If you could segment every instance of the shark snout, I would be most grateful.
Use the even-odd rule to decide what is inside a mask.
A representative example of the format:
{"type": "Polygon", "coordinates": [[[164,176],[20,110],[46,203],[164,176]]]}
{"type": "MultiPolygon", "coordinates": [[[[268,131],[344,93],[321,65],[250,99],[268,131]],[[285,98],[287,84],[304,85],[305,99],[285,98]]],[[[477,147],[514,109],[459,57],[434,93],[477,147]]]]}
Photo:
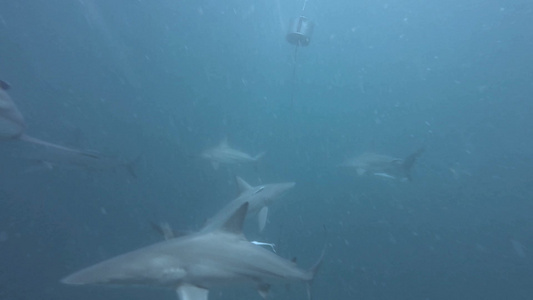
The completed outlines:
{"type": "Polygon", "coordinates": [[[69,285],[83,285],[88,283],[83,280],[82,280],[79,278],[77,278],[76,274],[75,274],[68,276],[60,280],[61,283],[69,285]]]}
{"type": "Polygon", "coordinates": [[[288,182],[286,183],[282,183],[280,187],[280,190],[282,190],[282,192],[285,192],[291,189],[295,186],[296,183],[294,182],[288,182]]]}

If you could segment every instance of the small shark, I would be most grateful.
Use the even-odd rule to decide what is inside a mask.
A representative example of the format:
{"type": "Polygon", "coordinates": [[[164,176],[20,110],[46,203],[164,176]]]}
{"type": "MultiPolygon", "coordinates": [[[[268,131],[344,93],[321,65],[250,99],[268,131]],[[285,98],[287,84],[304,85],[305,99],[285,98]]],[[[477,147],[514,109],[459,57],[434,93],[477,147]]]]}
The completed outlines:
{"type": "Polygon", "coordinates": [[[262,231],[266,224],[268,216],[268,205],[269,205],[295,186],[295,182],[286,182],[260,185],[254,187],[249,184],[240,177],[236,176],[236,181],[240,191],[240,195],[235,199],[230,202],[223,208],[212,218],[208,220],[203,230],[219,226],[223,222],[239,207],[244,203],[249,203],[248,211],[248,215],[258,214],[258,220],[259,230],[262,231]]]}
{"type": "Polygon", "coordinates": [[[180,300],[208,300],[209,289],[218,286],[249,285],[256,286],[260,294],[265,299],[272,283],[285,282],[297,281],[307,283],[308,296],[310,297],[310,285],[319,267],[323,257],[324,251],[316,264],[310,270],[304,270],[297,267],[295,263],[280,257],[272,252],[246,240],[242,232],[242,227],[248,208],[248,203],[244,203],[219,227],[209,231],[201,231],[197,233],[167,240],[110,259],[81,270],[61,280],[62,283],[73,285],[99,284],[106,285],[118,284],[127,286],[138,285],[166,287],[175,289],[180,300]]]}
{"type": "Polygon", "coordinates": [[[45,153],[36,152],[21,153],[17,156],[33,163],[33,165],[26,170],[25,173],[30,173],[38,171],[60,169],[82,170],[95,173],[109,171],[118,172],[118,170],[124,170],[133,178],[137,178],[136,167],[140,160],[141,156],[128,160],[121,157],[107,155],[100,153],[94,153],[99,156],[97,160],[91,157],[80,155],[76,153],[61,151],[50,150],[45,153]]]}
{"type": "Polygon", "coordinates": [[[29,136],[25,134],[26,124],[22,115],[13,101],[6,91],[10,88],[10,85],[4,81],[0,80],[0,140],[20,140],[48,147],[89,157],[97,160],[100,157],[94,153],[86,152],[54,144],[29,136]]]}
{"type": "Polygon", "coordinates": [[[411,170],[418,157],[424,152],[424,148],[421,148],[404,159],[395,158],[390,156],[373,153],[365,153],[354,158],[348,160],[340,166],[355,168],[358,175],[373,175],[401,181],[411,181],[411,170]]]}
{"type": "Polygon", "coordinates": [[[241,151],[235,149],[229,146],[227,139],[223,139],[216,147],[208,149],[202,152],[201,157],[210,161],[214,169],[217,170],[220,164],[235,164],[252,163],[256,163],[259,159],[265,155],[265,152],[262,152],[253,157],[250,155],[241,151]]]}

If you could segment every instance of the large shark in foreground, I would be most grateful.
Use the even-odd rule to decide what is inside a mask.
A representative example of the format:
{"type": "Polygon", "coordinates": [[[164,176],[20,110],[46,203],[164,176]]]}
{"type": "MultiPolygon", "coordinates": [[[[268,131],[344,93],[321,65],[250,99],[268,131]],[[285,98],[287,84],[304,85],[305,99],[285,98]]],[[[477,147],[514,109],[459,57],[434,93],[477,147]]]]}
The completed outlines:
{"type": "Polygon", "coordinates": [[[373,153],[365,153],[354,158],[348,160],[340,166],[355,168],[358,175],[371,175],[404,181],[411,180],[411,170],[416,160],[423,152],[425,148],[421,148],[404,159],[373,153]]]}
{"type": "Polygon", "coordinates": [[[262,157],[264,156],[265,152],[261,152],[255,156],[252,156],[248,154],[233,148],[228,144],[227,139],[223,139],[221,143],[215,147],[206,150],[202,152],[201,157],[210,161],[214,169],[217,170],[220,164],[234,164],[255,163],[262,157]]]}
{"type": "Polygon", "coordinates": [[[55,149],[72,153],[78,155],[89,157],[93,159],[99,159],[97,154],[69,148],[43,141],[25,134],[26,124],[22,115],[15,104],[6,91],[10,88],[10,85],[5,82],[0,80],[0,140],[16,140],[16,139],[44,146],[55,149]]]}
{"type": "Polygon", "coordinates": [[[278,256],[272,252],[250,242],[246,240],[242,232],[242,226],[248,207],[248,203],[244,203],[219,227],[214,229],[167,240],[147,247],[112,258],[77,272],[61,280],[65,284],[79,285],[94,284],[144,285],[166,287],[176,289],[179,300],[208,300],[209,289],[216,286],[247,285],[255,286],[263,297],[267,296],[271,283],[282,282],[299,281],[308,283],[308,296],[309,286],[322,260],[322,256],[311,270],[303,270],[299,268],[292,262],[278,256]]]}
{"type": "Polygon", "coordinates": [[[248,210],[248,215],[257,214],[258,220],[259,230],[262,231],[266,224],[268,216],[268,205],[269,205],[295,186],[295,182],[288,182],[267,184],[256,186],[252,186],[245,181],[241,177],[236,177],[236,181],[240,191],[240,195],[235,199],[230,202],[213,217],[208,220],[203,230],[208,230],[211,228],[220,226],[236,209],[246,202],[249,203],[248,210]]]}

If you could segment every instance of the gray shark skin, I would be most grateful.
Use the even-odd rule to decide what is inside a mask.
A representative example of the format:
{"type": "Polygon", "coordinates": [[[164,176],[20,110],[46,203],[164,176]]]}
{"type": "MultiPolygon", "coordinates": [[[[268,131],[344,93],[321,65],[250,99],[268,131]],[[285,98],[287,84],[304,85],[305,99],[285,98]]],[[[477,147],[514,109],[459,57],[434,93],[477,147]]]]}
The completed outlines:
{"type": "Polygon", "coordinates": [[[210,161],[214,169],[218,169],[219,165],[222,164],[234,165],[238,164],[255,163],[262,157],[264,156],[265,152],[261,152],[255,156],[248,154],[233,148],[228,144],[227,139],[223,139],[221,143],[215,147],[206,150],[201,153],[201,157],[210,161]]]}
{"type": "Polygon", "coordinates": [[[401,181],[412,181],[411,174],[411,170],[416,160],[423,152],[425,148],[421,148],[403,159],[392,157],[391,156],[373,153],[365,153],[354,158],[348,160],[340,166],[355,168],[358,175],[373,175],[401,181]]]}
{"type": "Polygon", "coordinates": [[[210,231],[201,231],[197,233],[171,239],[112,258],[77,272],[61,280],[62,283],[74,285],[100,284],[105,285],[115,284],[128,286],[133,285],[139,285],[175,288],[179,299],[184,300],[206,300],[210,288],[218,286],[249,285],[257,287],[260,294],[266,298],[271,283],[298,281],[310,284],[321,262],[323,254],[316,265],[309,270],[303,270],[299,268],[292,262],[282,258],[270,251],[247,241],[242,232],[242,227],[249,203],[243,203],[222,226],[210,231]]]}
{"type": "Polygon", "coordinates": [[[50,148],[52,148],[85,156],[95,159],[99,159],[96,154],[73,149],[54,144],[34,138],[25,134],[26,126],[25,120],[10,96],[5,92],[11,87],[5,82],[0,80],[0,140],[20,140],[44,146],[50,148]]]}
{"type": "Polygon", "coordinates": [[[258,220],[259,230],[262,231],[266,224],[268,216],[268,206],[279,198],[295,186],[295,182],[286,182],[260,185],[255,187],[250,185],[241,178],[236,176],[236,181],[240,191],[240,195],[235,199],[230,202],[215,215],[215,216],[208,220],[203,230],[209,230],[219,226],[239,207],[246,202],[249,203],[248,210],[248,214],[249,216],[257,214],[258,220]]]}

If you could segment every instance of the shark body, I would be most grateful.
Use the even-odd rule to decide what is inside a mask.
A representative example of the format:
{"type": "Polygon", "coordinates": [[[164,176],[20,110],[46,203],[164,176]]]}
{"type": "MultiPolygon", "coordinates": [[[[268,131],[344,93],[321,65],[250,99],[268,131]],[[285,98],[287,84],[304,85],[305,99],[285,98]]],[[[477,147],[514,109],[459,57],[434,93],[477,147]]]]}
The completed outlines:
{"type": "Polygon", "coordinates": [[[206,150],[202,152],[201,157],[210,161],[214,169],[218,169],[219,165],[222,164],[234,165],[238,164],[255,163],[264,156],[265,152],[261,152],[255,156],[251,156],[251,155],[231,147],[228,143],[227,139],[223,139],[221,143],[215,147],[206,150]]]}
{"type": "Polygon", "coordinates": [[[51,150],[44,153],[40,151],[35,152],[23,153],[18,156],[34,164],[25,171],[27,173],[42,171],[48,171],[57,169],[68,170],[80,170],[92,173],[98,173],[108,171],[112,171],[116,173],[120,170],[126,171],[132,178],[137,178],[136,167],[141,157],[139,156],[133,159],[129,160],[119,156],[112,156],[94,152],[93,154],[98,156],[98,159],[94,159],[93,157],[84,155],[78,155],[77,153],[54,150],[50,149],[51,150]]]}
{"type": "Polygon", "coordinates": [[[236,181],[240,191],[240,195],[229,203],[207,222],[203,230],[208,230],[219,226],[238,208],[245,203],[248,203],[248,215],[257,215],[258,219],[259,230],[262,231],[266,225],[268,214],[268,206],[279,198],[295,186],[295,182],[288,182],[267,184],[256,186],[252,186],[245,181],[241,177],[236,177],[236,181]]]}
{"type": "Polygon", "coordinates": [[[10,85],[5,82],[0,80],[0,140],[19,140],[28,142],[59,150],[89,157],[94,159],[98,159],[98,155],[91,153],[69,148],[48,142],[29,136],[25,134],[26,128],[26,124],[24,118],[11,98],[6,91],[10,88],[10,85]]]}
{"type": "Polygon", "coordinates": [[[403,159],[397,158],[391,156],[374,153],[365,153],[348,160],[342,164],[342,166],[356,169],[358,175],[372,175],[402,181],[411,181],[411,170],[418,157],[423,153],[424,149],[422,148],[403,159]]]}
{"type": "Polygon", "coordinates": [[[98,284],[140,285],[166,287],[176,289],[179,300],[208,300],[209,289],[216,286],[239,285],[250,285],[255,286],[263,297],[267,296],[270,285],[277,282],[286,282],[297,281],[311,283],[323,256],[311,270],[300,269],[292,262],[278,256],[272,252],[246,240],[242,232],[242,226],[248,207],[248,203],[244,203],[220,227],[207,231],[203,230],[197,233],[171,239],[112,258],[77,272],[63,279],[62,283],[75,285],[98,284]]]}

